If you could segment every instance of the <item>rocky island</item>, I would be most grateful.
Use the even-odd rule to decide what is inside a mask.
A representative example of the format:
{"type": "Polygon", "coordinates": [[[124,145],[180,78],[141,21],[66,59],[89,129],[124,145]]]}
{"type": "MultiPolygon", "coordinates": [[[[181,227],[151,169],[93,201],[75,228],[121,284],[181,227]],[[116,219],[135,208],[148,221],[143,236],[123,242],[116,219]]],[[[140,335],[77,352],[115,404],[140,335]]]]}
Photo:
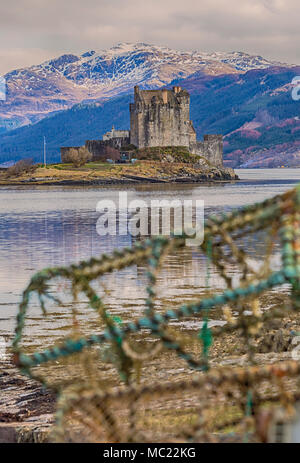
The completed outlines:
{"type": "Polygon", "coordinates": [[[77,167],[72,163],[55,164],[47,166],[37,165],[20,172],[10,173],[11,169],[0,171],[0,185],[99,185],[154,183],[201,183],[238,180],[238,178],[233,169],[220,166],[213,166],[203,157],[189,153],[187,149],[178,147],[167,147],[163,148],[147,148],[134,151],[135,163],[113,163],[97,161],[88,162],[84,165],[77,167]]]}

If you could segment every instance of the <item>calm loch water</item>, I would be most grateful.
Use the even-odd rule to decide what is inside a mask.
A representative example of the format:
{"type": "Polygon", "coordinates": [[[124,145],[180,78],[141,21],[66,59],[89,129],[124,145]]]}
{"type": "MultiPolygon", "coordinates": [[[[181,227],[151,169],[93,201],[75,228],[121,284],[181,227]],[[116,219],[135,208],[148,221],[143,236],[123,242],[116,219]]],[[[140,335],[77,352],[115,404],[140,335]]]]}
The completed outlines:
{"type": "MultiPolygon", "coordinates": [[[[96,231],[96,223],[99,215],[96,211],[97,201],[104,199],[117,199],[119,190],[125,188],[73,188],[75,187],[38,187],[0,188],[0,336],[10,339],[14,330],[17,308],[23,290],[34,272],[45,267],[65,265],[112,251],[116,247],[128,246],[132,244],[132,236],[100,237],[96,231]]],[[[300,169],[271,169],[269,170],[243,170],[237,171],[241,181],[214,185],[161,185],[139,186],[126,188],[129,199],[204,199],[206,216],[212,212],[228,211],[232,208],[259,201],[292,188],[300,181],[300,169]]],[[[159,299],[158,304],[162,309],[198,298],[206,289],[206,263],[202,256],[193,248],[187,248],[179,255],[171,255],[167,258],[158,282],[159,299]]],[[[143,310],[145,293],[144,286],[146,281],[144,269],[136,266],[118,273],[114,273],[105,278],[103,282],[111,312],[120,314],[125,320],[132,316],[139,316],[143,310]]],[[[46,320],[42,317],[36,301],[32,300],[29,322],[27,328],[28,337],[26,342],[35,345],[46,344],[66,334],[70,321],[69,301],[65,300],[65,305],[59,309],[50,306],[50,313],[46,320]]],[[[259,259],[262,243],[257,240],[250,239],[247,245],[254,260],[259,259]]],[[[82,311],[81,318],[88,317],[90,325],[96,325],[96,319],[83,302],[78,304],[82,311]]],[[[212,268],[210,282],[211,286],[221,288],[222,284],[212,268]]],[[[98,290],[103,292],[103,285],[98,290]]]]}

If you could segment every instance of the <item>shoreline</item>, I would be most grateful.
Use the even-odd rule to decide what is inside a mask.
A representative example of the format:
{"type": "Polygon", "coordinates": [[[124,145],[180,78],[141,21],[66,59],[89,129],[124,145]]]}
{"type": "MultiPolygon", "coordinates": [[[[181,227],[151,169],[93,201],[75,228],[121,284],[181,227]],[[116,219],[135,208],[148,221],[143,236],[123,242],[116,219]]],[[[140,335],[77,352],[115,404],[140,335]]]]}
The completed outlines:
{"type": "Polygon", "coordinates": [[[74,181],[70,180],[51,182],[20,182],[4,183],[0,182],[0,187],[6,187],[11,186],[15,187],[20,186],[83,186],[111,186],[124,185],[128,186],[133,185],[148,185],[152,184],[169,185],[179,184],[194,185],[194,184],[209,185],[227,183],[239,181],[241,179],[215,180],[210,180],[202,181],[194,180],[190,180],[179,181],[181,180],[171,181],[153,181],[149,180],[141,181],[137,181],[119,180],[94,182],[84,181],[74,181]]]}
{"type": "MultiPolygon", "coordinates": [[[[0,443],[7,442],[52,442],[51,433],[55,421],[56,401],[56,396],[52,389],[44,389],[40,383],[23,375],[16,367],[10,358],[0,360],[0,387],[1,391],[0,404],[0,443]]],[[[299,313],[288,312],[284,318],[269,318],[256,335],[254,343],[256,365],[272,364],[291,359],[294,346],[292,333],[299,331],[300,321],[299,313]]],[[[154,356],[141,368],[141,383],[148,384],[189,381],[198,374],[195,370],[191,370],[172,353],[165,351],[154,356]]],[[[214,341],[210,349],[210,364],[212,368],[244,368],[250,365],[246,345],[242,343],[238,331],[230,332],[224,332],[222,336],[218,336],[218,327],[211,327],[214,341]]],[[[63,363],[56,362],[50,369],[41,367],[39,374],[47,374],[48,382],[54,385],[58,374],[60,378],[65,384],[66,392],[70,383],[72,372],[63,369],[63,363]]],[[[288,305],[289,293],[277,294],[272,293],[260,296],[261,307],[265,310],[276,310],[288,305]]],[[[106,381],[107,391],[122,386],[119,376],[115,376],[115,368],[113,364],[108,365],[103,362],[99,367],[99,379],[106,381]]],[[[183,332],[193,341],[189,344],[189,351],[198,358],[201,354],[201,347],[197,339],[198,327],[183,332]]],[[[217,426],[216,418],[211,415],[211,432],[220,437],[223,433],[225,439],[227,424],[217,426]]],[[[175,405],[169,416],[176,417],[175,405]]],[[[237,432],[238,428],[233,427],[237,424],[234,419],[232,423],[233,429],[237,432]]],[[[89,391],[88,377],[87,382],[82,385],[89,391]]],[[[235,418],[233,405],[231,409],[233,419],[235,418]]],[[[157,410],[163,409],[162,403],[157,410]]],[[[265,392],[268,386],[264,385],[265,392]]]]}
{"type": "Polygon", "coordinates": [[[129,176],[121,178],[110,178],[89,180],[85,179],[78,180],[72,179],[54,179],[48,180],[30,179],[15,181],[17,180],[9,181],[0,181],[0,187],[15,186],[31,186],[29,185],[38,186],[110,186],[119,185],[164,184],[168,185],[177,184],[216,184],[240,181],[240,179],[237,175],[233,176],[228,175],[210,177],[202,174],[202,175],[191,177],[177,177],[168,179],[164,179],[156,177],[149,177],[129,176]]]}
{"type": "Polygon", "coordinates": [[[196,166],[190,163],[164,163],[156,161],[140,161],[134,165],[122,164],[118,165],[116,164],[112,165],[100,163],[91,163],[79,168],[64,164],[39,167],[32,171],[18,175],[16,174],[9,177],[6,172],[0,173],[0,186],[40,185],[73,186],[100,186],[146,184],[175,184],[216,183],[240,180],[232,168],[209,166],[196,166]]]}

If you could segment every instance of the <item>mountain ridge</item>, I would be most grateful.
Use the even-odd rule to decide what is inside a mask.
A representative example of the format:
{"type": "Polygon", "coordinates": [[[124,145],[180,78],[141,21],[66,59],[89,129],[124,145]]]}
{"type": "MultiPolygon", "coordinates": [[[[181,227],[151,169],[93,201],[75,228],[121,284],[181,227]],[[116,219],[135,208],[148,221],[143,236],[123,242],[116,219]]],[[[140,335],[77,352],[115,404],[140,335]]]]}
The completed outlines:
{"type": "Polygon", "coordinates": [[[265,59],[258,55],[252,55],[242,52],[218,52],[178,51],[171,48],[142,43],[128,43],[124,42],[117,45],[107,50],[101,50],[97,52],[93,50],[78,55],[72,54],[65,54],[36,65],[11,71],[4,76],[7,83],[7,98],[5,102],[0,102],[0,130],[5,131],[36,122],[49,115],[67,109],[81,102],[103,101],[131,92],[134,85],[139,85],[143,88],[158,88],[171,83],[174,79],[185,78],[198,71],[202,71],[206,76],[215,75],[242,73],[252,69],[260,69],[283,64],[265,59]]]}

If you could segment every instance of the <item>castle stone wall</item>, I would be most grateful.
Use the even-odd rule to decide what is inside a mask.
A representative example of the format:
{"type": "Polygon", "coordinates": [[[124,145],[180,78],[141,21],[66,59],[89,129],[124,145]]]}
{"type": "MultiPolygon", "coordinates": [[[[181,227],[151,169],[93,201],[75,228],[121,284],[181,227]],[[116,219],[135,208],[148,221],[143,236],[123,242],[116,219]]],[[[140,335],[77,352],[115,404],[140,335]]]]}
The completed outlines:
{"type": "Polygon", "coordinates": [[[202,142],[198,141],[191,143],[190,148],[190,152],[204,157],[212,164],[218,166],[223,166],[223,136],[216,134],[209,134],[204,136],[204,141],[202,142]]]}
{"type": "Polygon", "coordinates": [[[129,145],[130,141],[129,137],[117,137],[107,140],[87,140],[85,144],[86,147],[90,152],[93,156],[93,160],[97,160],[102,158],[106,156],[111,152],[111,149],[117,150],[121,150],[123,146],[129,145]]]}
{"type": "MultiPolygon", "coordinates": [[[[92,155],[92,160],[95,161],[101,160],[112,159],[116,160],[120,158],[120,151],[124,146],[129,145],[130,141],[129,137],[117,137],[106,140],[88,140],[85,142],[85,146],[92,155]]],[[[81,147],[61,147],[61,162],[67,162],[67,156],[71,148],[78,149],[81,147]]]]}
{"type": "Polygon", "coordinates": [[[134,92],[134,103],[130,105],[130,142],[138,148],[161,146],[182,146],[189,147],[190,143],[196,140],[196,134],[190,119],[190,97],[188,92],[178,87],[173,87],[173,90],[141,90],[136,86],[134,92]]]}
{"type": "Polygon", "coordinates": [[[204,157],[206,157],[211,163],[212,164],[218,166],[222,166],[223,164],[223,136],[221,135],[207,134],[209,135],[204,135],[204,157]]]}

